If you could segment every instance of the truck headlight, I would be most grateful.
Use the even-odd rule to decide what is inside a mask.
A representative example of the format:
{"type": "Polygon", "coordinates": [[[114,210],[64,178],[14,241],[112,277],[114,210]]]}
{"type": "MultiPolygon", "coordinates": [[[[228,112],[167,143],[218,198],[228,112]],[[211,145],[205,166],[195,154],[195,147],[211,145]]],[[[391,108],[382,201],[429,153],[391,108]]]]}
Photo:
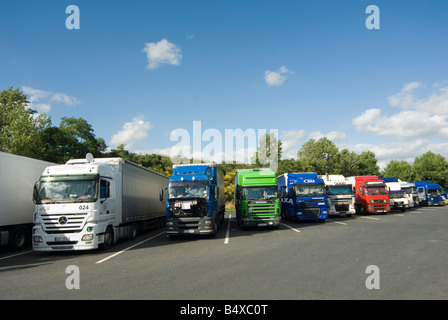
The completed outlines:
{"type": "Polygon", "coordinates": [[[40,236],[33,236],[33,242],[36,243],[41,243],[43,242],[43,238],[40,236]]]}
{"type": "Polygon", "coordinates": [[[81,240],[82,241],[92,241],[93,239],[93,234],[86,234],[85,236],[84,234],[81,240]]]}

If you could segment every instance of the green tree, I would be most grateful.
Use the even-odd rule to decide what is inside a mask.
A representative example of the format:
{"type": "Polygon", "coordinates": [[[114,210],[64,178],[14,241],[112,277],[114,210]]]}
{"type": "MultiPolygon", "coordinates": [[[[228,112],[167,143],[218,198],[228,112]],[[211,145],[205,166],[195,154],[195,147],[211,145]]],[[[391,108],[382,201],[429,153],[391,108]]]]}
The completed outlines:
{"type": "Polygon", "coordinates": [[[69,118],[63,117],[59,127],[49,127],[44,130],[41,135],[41,142],[43,145],[41,152],[45,160],[59,163],[63,163],[72,158],[84,158],[87,153],[92,153],[94,157],[102,157],[104,152],[106,149],[106,145],[103,138],[96,138],[91,125],[85,120],[81,118],[69,118]]]}
{"type": "Polygon", "coordinates": [[[29,103],[25,94],[17,88],[16,90],[11,87],[0,92],[0,150],[6,152],[36,158],[42,159],[40,152],[42,150],[41,133],[50,125],[51,121],[49,117],[39,114],[34,110],[27,107],[29,103]]]}
{"type": "Polygon", "coordinates": [[[446,159],[442,155],[438,154],[429,151],[419,157],[415,158],[413,166],[414,170],[415,170],[416,180],[430,180],[431,182],[438,183],[443,186],[447,186],[448,182],[448,165],[446,159]]]}
{"type": "Polygon", "coordinates": [[[289,173],[300,172],[304,171],[302,169],[299,161],[292,159],[283,159],[285,160],[280,160],[279,163],[278,168],[277,175],[280,175],[284,173],[289,173]]]}
{"type": "Polygon", "coordinates": [[[339,154],[339,158],[341,169],[340,174],[344,175],[346,177],[352,176],[356,176],[358,173],[358,161],[359,156],[355,152],[351,152],[347,149],[342,149],[339,154]]]}
{"type": "Polygon", "coordinates": [[[397,177],[402,180],[407,181],[411,181],[415,180],[415,172],[413,166],[406,161],[391,160],[384,169],[381,174],[382,177],[397,177]]]}
{"type": "Polygon", "coordinates": [[[70,154],[74,157],[84,157],[88,153],[92,153],[96,157],[101,156],[106,149],[106,145],[104,139],[100,138],[96,138],[93,130],[91,125],[85,120],[81,118],[68,117],[63,117],[59,126],[59,128],[66,136],[69,141],[70,154]]]}
{"type": "Polygon", "coordinates": [[[257,150],[254,156],[253,162],[256,166],[261,167],[259,166],[265,167],[270,166],[270,162],[274,161],[278,162],[281,158],[282,152],[282,142],[276,138],[274,133],[270,134],[266,133],[259,138],[257,150]]]}
{"type": "Polygon", "coordinates": [[[375,154],[371,151],[366,151],[368,152],[362,152],[358,157],[356,175],[374,175],[378,176],[380,174],[379,169],[379,168],[375,154]]]}
{"type": "Polygon", "coordinates": [[[338,174],[341,170],[341,165],[339,159],[339,149],[332,141],[325,137],[323,137],[318,140],[310,139],[306,142],[298,152],[298,159],[304,172],[316,172],[319,174],[331,173],[338,174]]]}

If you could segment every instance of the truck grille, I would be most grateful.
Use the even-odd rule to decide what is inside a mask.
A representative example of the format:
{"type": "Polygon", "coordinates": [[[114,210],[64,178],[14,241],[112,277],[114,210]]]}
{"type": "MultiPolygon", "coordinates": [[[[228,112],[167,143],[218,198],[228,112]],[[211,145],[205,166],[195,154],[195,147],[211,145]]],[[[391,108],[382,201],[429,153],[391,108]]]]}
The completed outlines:
{"type": "Polygon", "coordinates": [[[307,218],[319,218],[320,216],[320,212],[321,212],[320,208],[307,208],[303,210],[304,214],[307,218]]]}
{"type": "Polygon", "coordinates": [[[335,210],[338,212],[345,212],[349,211],[349,204],[336,204],[335,206],[335,210]]]}
{"type": "Polygon", "coordinates": [[[256,204],[252,204],[248,203],[249,215],[252,221],[274,221],[275,219],[275,215],[277,214],[276,210],[275,203],[256,204]]]}
{"type": "Polygon", "coordinates": [[[179,218],[175,221],[177,221],[178,227],[180,230],[189,229],[198,229],[200,225],[201,219],[200,217],[191,217],[189,218],[179,218]]]}
{"type": "Polygon", "coordinates": [[[65,214],[42,214],[41,219],[43,224],[43,228],[47,234],[68,233],[75,233],[79,232],[83,229],[87,215],[87,213],[69,213],[65,214]]]}

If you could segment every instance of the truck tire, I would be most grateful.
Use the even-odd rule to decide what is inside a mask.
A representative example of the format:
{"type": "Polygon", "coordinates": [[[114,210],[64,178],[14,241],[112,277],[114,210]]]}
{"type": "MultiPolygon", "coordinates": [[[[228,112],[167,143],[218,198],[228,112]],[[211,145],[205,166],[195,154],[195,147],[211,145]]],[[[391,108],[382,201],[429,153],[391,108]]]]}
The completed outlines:
{"type": "Polygon", "coordinates": [[[19,226],[14,228],[10,232],[9,245],[13,250],[18,250],[22,249],[28,244],[29,240],[29,231],[27,227],[23,226],[19,226]]]}
{"type": "Polygon", "coordinates": [[[106,250],[110,248],[114,243],[114,233],[112,227],[108,226],[110,227],[107,227],[104,235],[104,241],[100,246],[100,247],[102,250],[106,250]]]}

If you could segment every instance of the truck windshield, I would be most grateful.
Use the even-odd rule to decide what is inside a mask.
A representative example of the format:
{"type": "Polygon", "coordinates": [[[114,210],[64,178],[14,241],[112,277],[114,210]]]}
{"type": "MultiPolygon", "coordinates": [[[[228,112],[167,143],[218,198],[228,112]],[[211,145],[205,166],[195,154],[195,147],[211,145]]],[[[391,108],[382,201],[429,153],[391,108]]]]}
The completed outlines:
{"type": "Polygon", "coordinates": [[[323,183],[321,184],[302,184],[294,185],[294,188],[296,196],[301,197],[318,196],[322,196],[326,194],[324,185],[323,183]]]}
{"type": "Polygon", "coordinates": [[[277,196],[277,188],[276,186],[268,187],[245,187],[242,189],[243,193],[243,200],[266,200],[272,198],[276,198],[277,196]]]}
{"type": "Polygon", "coordinates": [[[63,202],[92,202],[96,201],[98,188],[97,188],[99,179],[98,175],[91,175],[93,176],[59,177],[42,177],[40,183],[36,199],[36,203],[63,202]]]}
{"type": "Polygon", "coordinates": [[[404,192],[406,194],[412,194],[412,187],[401,187],[401,188],[404,192]]]}
{"type": "Polygon", "coordinates": [[[196,182],[192,181],[185,181],[183,182],[171,182],[169,185],[169,193],[168,197],[171,199],[176,198],[183,198],[187,197],[194,198],[203,198],[208,199],[208,181],[200,181],[196,182]]]}
{"type": "Polygon", "coordinates": [[[390,191],[390,198],[403,198],[405,193],[403,192],[405,191],[401,190],[399,191],[390,191]]]}
{"type": "Polygon", "coordinates": [[[428,189],[428,194],[432,196],[436,196],[441,195],[441,190],[439,189],[428,189]]]}
{"type": "Polygon", "coordinates": [[[331,195],[336,195],[349,194],[353,194],[353,193],[351,185],[338,185],[336,186],[328,186],[328,194],[331,195]]]}
{"type": "Polygon", "coordinates": [[[366,194],[371,195],[384,195],[389,194],[384,186],[374,186],[376,187],[370,186],[372,187],[366,187],[366,194]]]}

